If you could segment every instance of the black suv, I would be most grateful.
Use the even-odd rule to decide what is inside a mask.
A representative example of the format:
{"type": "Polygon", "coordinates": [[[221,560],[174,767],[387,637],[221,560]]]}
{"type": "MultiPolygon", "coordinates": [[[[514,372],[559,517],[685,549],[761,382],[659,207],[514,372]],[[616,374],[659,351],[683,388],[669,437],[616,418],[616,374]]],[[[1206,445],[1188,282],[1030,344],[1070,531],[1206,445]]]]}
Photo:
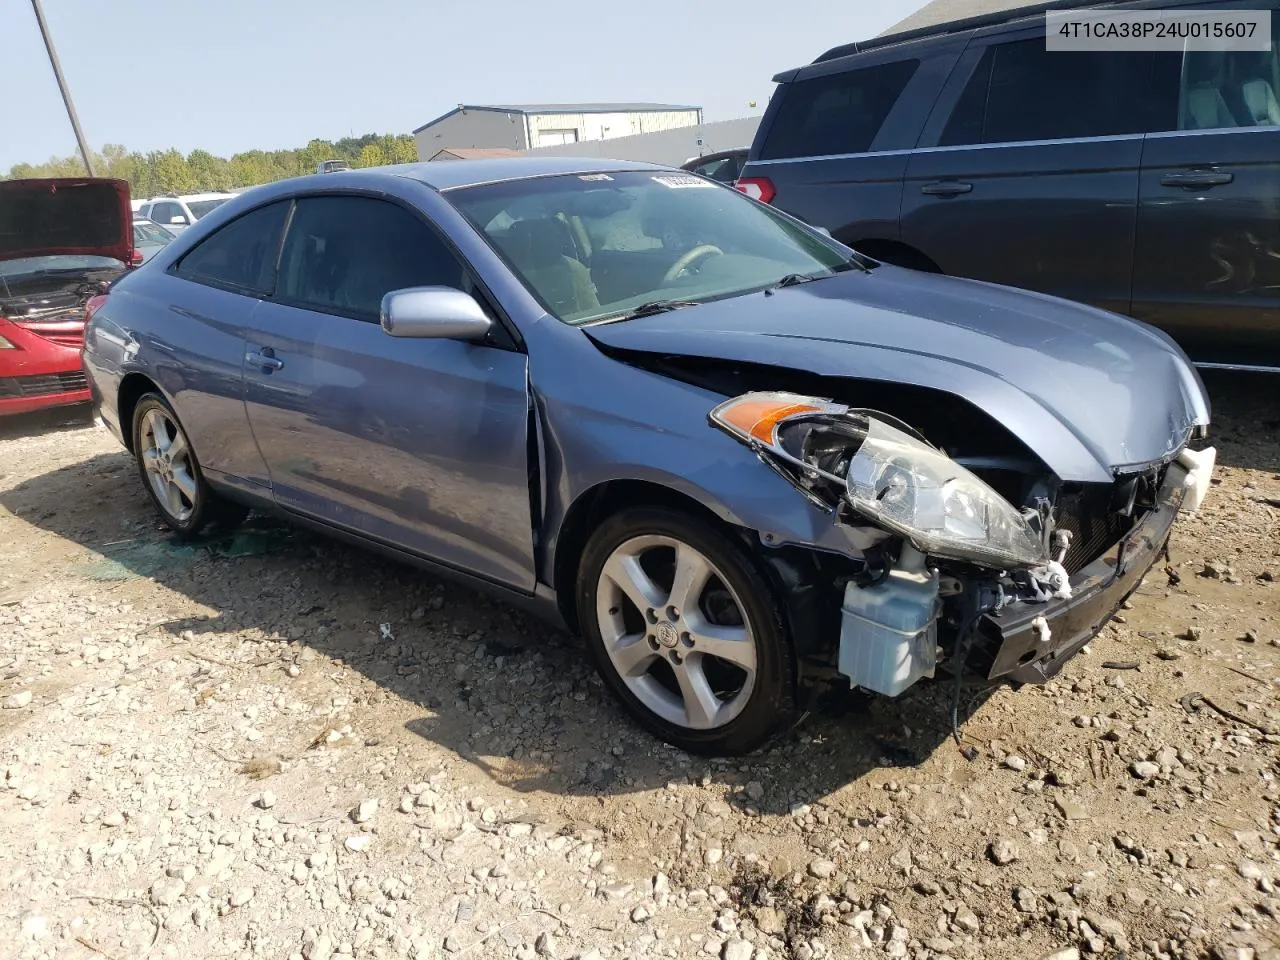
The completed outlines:
{"type": "Polygon", "coordinates": [[[780,74],[737,188],[798,216],[873,257],[903,265],[1048,292],[1130,315],[1166,329],[1203,366],[1280,369],[1280,0],[1148,0],[1144,2],[1045,4],[837,47],[806,66],[780,74]],[[1048,52],[1044,11],[1066,7],[1121,9],[1256,9],[1273,11],[1270,52],[1048,52]]]}

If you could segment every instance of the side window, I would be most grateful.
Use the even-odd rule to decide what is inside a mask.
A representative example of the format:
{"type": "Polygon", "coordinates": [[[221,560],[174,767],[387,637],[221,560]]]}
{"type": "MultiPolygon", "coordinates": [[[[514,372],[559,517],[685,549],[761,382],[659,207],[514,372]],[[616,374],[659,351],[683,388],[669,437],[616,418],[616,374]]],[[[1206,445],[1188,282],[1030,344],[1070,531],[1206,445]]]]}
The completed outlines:
{"type": "Polygon", "coordinates": [[[327,312],[374,321],[379,317],[382,297],[390,291],[417,286],[437,285],[469,290],[471,286],[462,264],[437,235],[415,216],[393,202],[354,196],[330,196],[299,199],[282,252],[277,299],[327,312]]]}
{"type": "Polygon", "coordinates": [[[1146,96],[1153,66],[1153,55],[1137,53],[1047,51],[1043,37],[990,45],[974,70],[942,134],[940,146],[1082,138],[1143,133],[1149,129],[1152,106],[1146,96]]]}
{"type": "Polygon", "coordinates": [[[171,223],[173,217],[183,217],[186,223],[185,213],[179,204],[172,202],[165,202],[154,205],[152,219],[156,222],[167,225],[171,223]]]}
{"type": "Polygon", "coordinates": [[[290,201],[280,201],[242,215],[215,232],[182,257],[176,267],[176,273],[185,279],[251,294],[266,294],[272,291],[279,242],[290,201]]]}
{"type": "Polygon", "coordinates": [[[720,158],[696,166],[692,171],[702,176],[718,180],[724,180],[724,172],[726,165],[731,164],[731,160],[727,158],[720,158]]]}
{"type": "Polygon", "coordinates": [[[737,179],[741,171],[742,163],[737,156],[729,156],[709,163],[697,168],[696,172],[718,182],[731,183],[737,179]]]}
{"type": "Polygon", "coordinates": [[[860,153],[868,151],[897,100],[919,66],[918,60],[905,60],[792,82],[782,92],[783,99],[762,147],[761,158],[768,159],[860,153]]]}
{"type": "Polygon", "coordinates": [[[1176,127],[1172,122],[1159,125],[1160,130],[1190,130],[1253,127],[1280,127],[1280,10],[1272,11],[1271,43],[1269,51],[1239,51],[1187,50],[1182,57],[1177,77],[1178,100],[1176,127]]]}

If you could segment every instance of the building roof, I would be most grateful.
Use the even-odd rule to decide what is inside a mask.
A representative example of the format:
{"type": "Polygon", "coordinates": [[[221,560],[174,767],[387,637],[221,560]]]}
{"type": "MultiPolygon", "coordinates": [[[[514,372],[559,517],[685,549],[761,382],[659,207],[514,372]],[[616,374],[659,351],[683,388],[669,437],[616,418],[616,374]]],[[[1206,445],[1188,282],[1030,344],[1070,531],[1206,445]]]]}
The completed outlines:
{"type": "Polygon", "coordinates": [[[521,151],[509,148],[500,147],[496,148],[444,148],[437,151],[427,160],[432,161],[444,159],[466,160],[521,156],[521,151]]]}
{"type": "Polygon", "coordinates": [[[678,112],[701,111],[701,106],[640,102],[622,102],[616,103],[596,102],[594,103],[490,104],[485,105],[463,104],[413,130],[414,135],[451,116],[464,111],[480,111],[532,115],[557,114],[614,113],[678,112]]]}

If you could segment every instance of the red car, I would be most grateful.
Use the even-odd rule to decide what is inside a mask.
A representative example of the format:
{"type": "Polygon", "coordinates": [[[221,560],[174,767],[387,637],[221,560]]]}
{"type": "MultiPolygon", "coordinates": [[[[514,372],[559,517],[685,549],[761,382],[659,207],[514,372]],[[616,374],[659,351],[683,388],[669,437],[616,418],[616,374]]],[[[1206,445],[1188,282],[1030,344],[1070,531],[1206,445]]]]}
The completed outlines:
{"type": "Polygon", "coordinates": [[[0,416],[89,401],[90,397],[80,357],[88,302],[131,266],[135,259],[129,189],[126,181],[106,178],[64,178],[0,181],[0,416]]]}

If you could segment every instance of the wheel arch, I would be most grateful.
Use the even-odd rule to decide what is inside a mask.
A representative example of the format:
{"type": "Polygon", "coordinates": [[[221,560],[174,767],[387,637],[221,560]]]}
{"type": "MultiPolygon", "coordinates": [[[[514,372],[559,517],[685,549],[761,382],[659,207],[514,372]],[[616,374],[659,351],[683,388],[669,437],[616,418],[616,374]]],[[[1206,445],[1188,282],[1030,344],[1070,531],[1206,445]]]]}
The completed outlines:
{"type": "Polygon", "coordinates": [[[163,394],[158,385],[145,373],[131,372],[122,379],[118,389],[116,406],[121,435],[126,448],[130,453],[134,453],[133,420],[135,410],[140,399],[149,392],[163,394]]]}
{"type": "Polygon", "coordinates": [[[689,493],[653,480],[628,478],[603,481],[582,492],[567,509],[554,546],[552,572],[557,603],[566,626],[576,634],[580,632],[575,600],[577,579],[583,550],[594,529],[621,509],[642,506],[661,506],[686,511],[739,542],[781,598],[789,639],[799,657],[822,656],[825,647],[833,646],[838,638],[839,595],[831,586],[834,572],[851,561],[819,549],[796,545],[767,548],[751,530],[727,518],[727,513],[689,493]]]}
{"type": "Polygon", "coordinates": [[[569,506],[560,525],[553,550],[552,575],[558,605],[567,625],[576,634],[579,630],[574,595],[583,549],[594,530],[606,519],[624,508],[643,506],[661,506],[687,511],[723,531],[747,540],[747,531],[728,522],[710,506],[690,494],[652,480],[627,478],[602,481],[582,492],[569,506]]]}

